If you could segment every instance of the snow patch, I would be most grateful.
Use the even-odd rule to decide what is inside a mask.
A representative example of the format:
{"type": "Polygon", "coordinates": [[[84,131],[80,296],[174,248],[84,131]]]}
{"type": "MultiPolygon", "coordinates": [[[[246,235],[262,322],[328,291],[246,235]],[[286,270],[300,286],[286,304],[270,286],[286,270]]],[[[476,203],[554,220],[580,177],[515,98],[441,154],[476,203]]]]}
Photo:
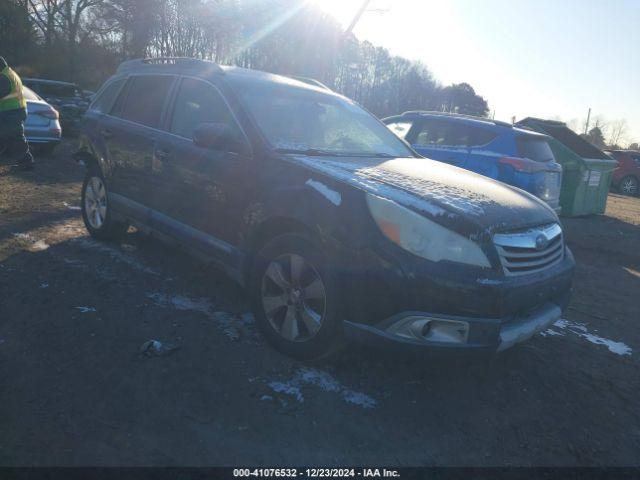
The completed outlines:
{"type": "Polygon", "coordinates": [[[77,306],[73,308],[80,310],[79,311],[82,313],[96,312],[96,310],[94,307],[82,306],[77,306]]]}
{"type": "Polygon", "coordinates": [[[42,251],[48,249],[49,245],[45,241],[41,239],[37,240],[28,233],[17,232],[19,233],[13,233],[14,237],[30,244],[29,249],[32,251],[42,251]]]}
{"type": "MultiPolygon", "coordinates": [[[[366,191],[397,202],[403,205],[411,207],[419,211],[428,213],[433,216],[447,215],[449,212],[417,194],[385,184],[380,182],[394,174],[380,169],[376,179],[373,164],[369,166],[360,163],[340,162],[317,158],[310,158],[302,156],[295,156],[290,158],[297,163],[301,163],[314,170],[325,174],[366,191]]],[[[416,185],[415,180],[411,185],[416,185]]]]}
{"type": "Polygon", "coordinates": [[[254,330],[255,319],[251,313],[233,314],[228,312],[216,311],[213,304],[207,298],[194,298],[182,295],[172,295],[170,296],[159,293],[147,293],[147,298],[151,299],[155,305],[164,308],[172,308],[177,310],[197,312],[204,315],[215,323],[223,332],[226,336],[235,341],[239,340],[243,335],[255,341],[257,336],[254,330]]]}
{"type": "MultiPolygon", "coordinates": [[[[606,346],[610,352],[623,356],[632,354],[632,348],[624,343],[605,338],[588,331],[587,327],[583,324],[564,319],[560,319],[554,323],[553,327],[568,331],[594,344],[606,346]]],[[[551,335],[564,335],[564,332],[559,332],[551,328],[544,332],[544,336],[551,335]]]]}
{"type": "Polygon", "coordinates": [[[113,260],[123,263],[127,265],[135,270],[145,274],[158,275],[161,273],[155,269],[146,266],[139,261],[132,257],[113,247],[99,243],[93,240],[84,238],[82,239],[77,239],[73,242],[83,248],[95,250],[108,254],[113,260]]]}
{"type": "Polygon", "coordinates": [[[36,251],[41,251],[45,250],[49,248],[49,246],[44,240],[40,239],[35,242],[31,245],[31,250],[36,251]]]}
{"type": "Polygon", "coordinates": [[[339,394],[345,402],[360,406],[367,409],[373,408],[377,405],[377,401],[370,396],[362,392],[355,391],[344,386],[328,373],[317,369],[305,367],[298,370],[291,379],[284,381],[273,381],[268,383],[269,387],[276,392],[292,396],[300,403],[304,402],[304,398],[301,388],[306,385],[313,386],[327,392],[331,392],[339,394]]]}
{"type": "Polygon", "coordinates": [[[301,403],[305,401],[299,386],[286,382],[273,381],[268,384],[271,389],[278,393],[281,393],[295,397],[297,401],[301,403]]]}
{"type": "Polygon", "coordinates": [[[81,207],[79,206],[70,205],[69,203],[65,202],[63,202],[63,204],[67,209],[76,211],[80,211],[81,209],[81,207]]]}
{"type": "Polygon", "coordinates": [[[342,198],[340,193],[331,189],[322,183],[309,178],[305,184],[313,188],[317,191],[333,204],[339,206],[341,203],[342,198]]]}
{"type": "Polygon", "coordinates": [[[502,281],[497,279],[490,279],[484,278],[480,278],[476,280],[478,284],[487,285],[498,285],[502,283],[502,281]]]}

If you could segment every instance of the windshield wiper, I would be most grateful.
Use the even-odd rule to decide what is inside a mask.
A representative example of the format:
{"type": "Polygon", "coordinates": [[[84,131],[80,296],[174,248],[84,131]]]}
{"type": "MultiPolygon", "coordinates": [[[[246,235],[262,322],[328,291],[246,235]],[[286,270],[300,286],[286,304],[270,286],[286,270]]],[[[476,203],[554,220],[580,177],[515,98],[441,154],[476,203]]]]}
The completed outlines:
{"type": "Polygon", "coordinates": [[[341,156],[341,153],[318,149],[295,149],[279,148],[274,150],[279,153],[290,154],[296,154],[308,156],[341,156]]]}
{"type": "Polygon", "coordinates": [[[395,156],[387,153],[354,152],[342,151],[336,151],[317,149],[292,149],[280,148],[275,150],[277,153],[284,153],[297,154],[311,156],[324,156],[347,157],[359,157],[382,158],[395,158],[395,156]]]}

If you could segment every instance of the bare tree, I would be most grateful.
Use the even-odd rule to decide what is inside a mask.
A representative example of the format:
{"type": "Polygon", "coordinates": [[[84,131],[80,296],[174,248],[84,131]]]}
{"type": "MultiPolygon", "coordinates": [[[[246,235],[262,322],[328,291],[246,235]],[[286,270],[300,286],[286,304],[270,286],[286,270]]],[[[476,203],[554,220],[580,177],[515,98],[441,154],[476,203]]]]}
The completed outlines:
{"type": "Polygon", "coordinates": [[[63,5],[64,0],[28,0],[28,9],[34,24],[41,34],[46,48],[51,46],[57,34],[60,23],[59,15],[63,5]]]}
{"type": "Polygon", "coordinates": [[[628,124],[626,119],[620,119],[612,122],[609,130],[608,143],[611,146],[620,146],[620,144],[626,140],[626,135],[628,131],[628,124]]]}

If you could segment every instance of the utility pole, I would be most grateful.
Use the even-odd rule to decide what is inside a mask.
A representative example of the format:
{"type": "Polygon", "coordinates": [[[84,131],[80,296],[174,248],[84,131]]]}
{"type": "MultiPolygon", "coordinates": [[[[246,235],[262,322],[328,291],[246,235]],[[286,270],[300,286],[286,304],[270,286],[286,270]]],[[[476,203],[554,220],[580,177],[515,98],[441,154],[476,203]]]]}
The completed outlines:
{"type": "Polygon", "coordinates": [[[354,17],[348,28],[345,30],[344,35],[345,37],[350,34],[366,10],[370,1],[371,0],[364,0],[361,6],[354,17]]]}
{"type": "Polygon", "coordinates": [[[588,114],[585,126],[585,130],[584,133],[585,135],[588,134],[589,124],[590,122],[591,108],[588,109],[588,114]]]}

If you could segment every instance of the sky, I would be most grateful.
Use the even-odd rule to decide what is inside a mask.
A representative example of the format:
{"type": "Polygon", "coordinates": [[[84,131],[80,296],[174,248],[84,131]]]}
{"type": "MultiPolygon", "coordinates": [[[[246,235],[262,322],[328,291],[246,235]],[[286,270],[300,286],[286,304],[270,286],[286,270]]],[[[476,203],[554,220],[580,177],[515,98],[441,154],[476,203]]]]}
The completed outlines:
{"type": "MultiPolygon", "coordinates": [[[[628,121],[628,130],[623,143],[640,142],[640,0],[372,0],[353,32],[358,38],[386,48],[394,54],[423,62],[442,84],[468,82],[481,95],[487,99],[496,119],[508,121],[529,116],[564,120],[575,128],[584,126],[588,110],[592,109],[592,120],[597,117],[610,123],[623,119],[628,121]]],[[[312,0],[346,26],[350,23],[362,0],[312,0]]]]}

